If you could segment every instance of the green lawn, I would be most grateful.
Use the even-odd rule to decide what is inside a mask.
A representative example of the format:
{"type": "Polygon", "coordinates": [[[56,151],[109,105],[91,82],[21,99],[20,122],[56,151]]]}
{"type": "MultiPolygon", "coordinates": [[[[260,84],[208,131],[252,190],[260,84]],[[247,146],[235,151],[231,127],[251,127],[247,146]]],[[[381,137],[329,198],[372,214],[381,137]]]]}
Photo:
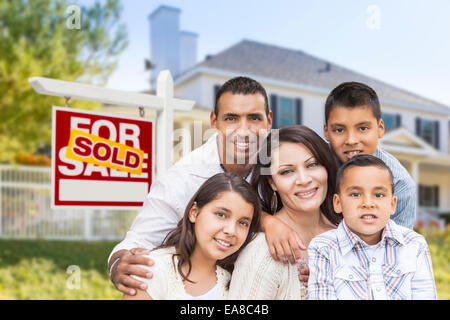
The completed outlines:
{"type": "Polygon", "coordinates": [[[71,241],[18,240],[0,240],[0,299],[57,299],[61,300],[82,299],[121,299],[121,293],[117,291],[109,280],[107,273],[106,261],[116,242],[105,241],[99,242],[71,241]],[[75,268],[75,273],[69,272],[75,268]],[[69,266],[77,266],[68,269],[69,266]]]}
{"type": "MultiPolygon", "coordinates": [[[[110,282],[107,274],[106,261],[109,254],[116,243],[108,241],[96,242],[72,241],[18,240],[0,240],[0,299],[120,299],[121,295],[110,282]],[[67,273],[69,265],[80,271],[73,273],[67,273]]],[[[450,228],[439,230],[435,228],[418,230],[426,237],[430,247],[436,283],[439,299],[444,300],[450,300],[450,228]]]]}

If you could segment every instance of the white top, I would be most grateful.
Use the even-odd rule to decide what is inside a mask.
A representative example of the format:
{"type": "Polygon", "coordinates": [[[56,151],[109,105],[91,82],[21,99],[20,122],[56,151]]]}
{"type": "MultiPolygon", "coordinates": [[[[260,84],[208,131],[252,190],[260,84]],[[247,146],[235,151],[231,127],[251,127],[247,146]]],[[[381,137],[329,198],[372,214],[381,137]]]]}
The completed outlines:
{"type": "Polygon", "coordinates": [[[142,278],[137,276],[131,275],[134,278],[147,284],[147,288],[146,292],[155,300],[189,300],[193,299],[206,300],[215,299],[222,300],[226,299],[228,294],[227,285],[231,277],[229,272],[217,265],[216,270],[217,283],[213,288],[206,293],[202,295],[194,297],[186,293],[182,278],[177,269],[178,258],[173,256],[175,249],[173,246],[152,251],[147,257],[153,259],[155,263],[152,267],[141,265],[139,266],[151,271],[153,275],[152,279],[142,278]]]}
{"type": "Polygon", "coordinates": [[[281,262],[277,262],[271,257],[265,237],[265,233],[258,233],[255,239],[250,242],[243,250],[240,254],[235,265],[230,285],[228,299],[249,300],[303,300],[307,299],[307,291],[299,279],[299,275],[297,265],[285,265],[281,262]]]}
{"type": "Polygon", "coordinates": [[[176,227],[178,222],[182,219],[186,206],[194,194],[205,181],[212,176],[218,173],[224,172],[220,165],[220,159],[217,144],[217,134],[214,134],[207,142],[184,157],[153,181],[151,188],[149,193],[144,201],[142,210],[136,217],[130,229],[123,240],[115,246],[110,255],[108,261],[115,252],[125,249],[129,250],[133,248],[145,248],[150,250],[160,245],[169,231],[176,227]]]}
{"type": "Polygon", "coordinates": [[[218,286],[217,284],[207,292],[205,294],[198,296],[192,296],[188,294],[189,298],[193,300],[218,300],[218,286]]]}

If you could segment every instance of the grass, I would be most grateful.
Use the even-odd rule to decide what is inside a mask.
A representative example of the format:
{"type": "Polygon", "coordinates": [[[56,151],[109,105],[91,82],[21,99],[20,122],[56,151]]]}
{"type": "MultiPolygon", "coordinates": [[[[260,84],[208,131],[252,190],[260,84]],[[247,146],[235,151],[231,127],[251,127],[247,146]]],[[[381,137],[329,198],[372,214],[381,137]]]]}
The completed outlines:
{"type": "Polygon", "coordinates": [[[55,241],[35,240],[0,240],[0,299],[11,299],[74,300],[121,299],[121,293],[117,291],[109,279],[107,272],[106,260],[116,242],[55,241]]]}
{"type": "MultiPolygon", "coordinates": [[[[106,261],[116,242],[107,241],[95,242],[73,241],[15,240],[0,240],[0,299],[82,300],[121,299],[122,294],[116,290],[110,281],[107,272],[106,261]],[[76,273],[70,273],[73,267],[76,273]]],[[[430,248],[438,296],[440,300],[450,300],[450,228],[440,229],[431,227],[416,230],[425,236],[430,248]]]]}

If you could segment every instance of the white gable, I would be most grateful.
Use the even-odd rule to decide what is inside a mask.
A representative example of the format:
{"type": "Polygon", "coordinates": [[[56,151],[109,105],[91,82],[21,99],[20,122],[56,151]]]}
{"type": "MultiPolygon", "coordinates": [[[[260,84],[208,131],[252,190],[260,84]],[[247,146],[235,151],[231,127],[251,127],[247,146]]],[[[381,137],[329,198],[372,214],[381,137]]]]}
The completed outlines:
{"type": "Polygon", "coordinates": [[[387,151],[393,153],[397,153],[409,155],[420,156],[426,156],[426,157],[438,155],[439,152],[432,146],[422,139],[404,128],[399,128],[393,130],[386,133],[382,139],[380,139],[380,146],[387,151]]]}

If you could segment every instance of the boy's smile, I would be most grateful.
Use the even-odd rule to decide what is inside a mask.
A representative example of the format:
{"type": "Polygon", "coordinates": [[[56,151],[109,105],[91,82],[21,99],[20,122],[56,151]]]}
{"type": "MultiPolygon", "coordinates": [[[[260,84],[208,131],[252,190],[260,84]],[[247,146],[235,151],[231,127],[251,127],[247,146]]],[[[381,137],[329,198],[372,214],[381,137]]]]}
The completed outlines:
{"type": "Polygon", "coordinates": [[[343,214],[346,225],[356,234],[369,245],[377,244],[381,239],[381,233],[388,222],[391,215],[395,212],[397,199],[393,195],[390,176],[386,169],[375,166],[359,167],[355,166],[347,169],[342,178],[342,181],[339,187],[339,193],[334,195],[333,203],[336,212],[343,214]]]}
{"type": "Polygon", "coordinates": [[[335,154],[341,163],[345,162],[358,154],[368,154],[373,155],[377,148],[378,144],[378,139],[384,135],[384,124],[382,119],[378,122],[369,106],[364,105],[362,106],[349,108],[342,106],[334,107],[331,111],[327,122],[324,126],[324,134],[326,138],[330,143],[335,154]]]}

